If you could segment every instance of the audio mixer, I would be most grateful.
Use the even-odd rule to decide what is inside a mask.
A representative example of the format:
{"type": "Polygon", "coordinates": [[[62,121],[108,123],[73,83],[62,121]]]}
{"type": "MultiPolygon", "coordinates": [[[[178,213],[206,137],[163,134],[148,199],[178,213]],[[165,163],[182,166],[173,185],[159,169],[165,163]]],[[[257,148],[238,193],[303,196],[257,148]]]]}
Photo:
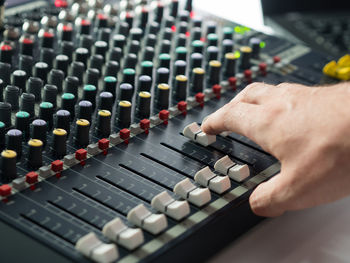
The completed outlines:
{"type": "Polygon", "coordinates": [[[263,219],[251,213],[248,201],[249,195],[256,186],[279,172],[280,164],[275,158],[249,139],[237,134],[225,132],[214,137],[201,132],[200,125],[204,118],[227,103],[249,83],[259,81],[270,83],[293,82],[312,85],[331,80],[323,76],[322,68],[331,58],[310,49],[219,18],[193,7],[192,1],[124,1],[81,0],[31,1],[20,0],[7,3],[3,24],[0,48],[0,145],[1,151],[0,176],[0,227],[1,231],[0,262],[49,262],[197,262],[201,262],[263,219]]]}

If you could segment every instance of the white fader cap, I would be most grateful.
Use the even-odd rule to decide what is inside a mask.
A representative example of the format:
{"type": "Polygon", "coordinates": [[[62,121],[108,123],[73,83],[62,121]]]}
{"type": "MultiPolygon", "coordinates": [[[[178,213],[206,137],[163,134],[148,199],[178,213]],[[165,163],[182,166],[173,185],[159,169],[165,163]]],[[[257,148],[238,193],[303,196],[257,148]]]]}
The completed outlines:
{"type": "Polygon", "coordinates": [[[226,155],[217,161],[214,166],[214,169],[218,172],[224,175],[227,175],[232,179],[238,182],[240,182],[249,177],[250,173],[250,171],[248,165],[244,164],[245,165],[240,165],[235,163],[226,155]]]}
{"type": "Polygon", "coordinates": [[[204,146],[207,146],[215,142],[216,140],[216,136],[214,135],[208,135],[201,131],[200,127],[199,126],[196,122],[193,122],[185,127],[183,131],[184,136],[204,146]]]}

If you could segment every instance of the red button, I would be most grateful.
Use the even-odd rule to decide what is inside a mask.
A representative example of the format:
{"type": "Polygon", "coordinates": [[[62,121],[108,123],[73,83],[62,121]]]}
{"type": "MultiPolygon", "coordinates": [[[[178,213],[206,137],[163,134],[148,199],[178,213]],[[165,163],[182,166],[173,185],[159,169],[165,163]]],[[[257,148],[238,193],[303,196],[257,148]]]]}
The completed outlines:
{"type": "Polygon", "coordinates": [[[216,84],[217,85],[213,85],[212,89],[214,94],[215,94],[218,99],[221,97],[221,91],[222,87],[220,85],[216,84]]]}
{"type": "Polygon", "coordinates": [[[249,69],[248,69],[244,71],[244,75],[246,79],[251,79],[252,77],[252,71],[249,69]]]}
{"type": "Polygon", "coordinates": [[[97,15],[98,19],[101,20],[107,20],[107,16],[105,14],[101,14],[101,13],[97,15]]]}
{"type": "Polygon", "coordinates": [[[231,77],[227,80],[229,81],[229,85],[235,90],[236,88],[237,78],[235,77],[231,77]]]}
{"type": "Polygon", "coordinates": [[[176,26],[173,25],[171,28],[172,32],[176,32],[176,26]]]}
{"type": "Polygon", "coordinates": [[[11,51],[12,49],[13,48],[9,45],[5,44],[1,46],[1,51],[11,51]]]}
{"type": "Polygon", "coordinates": [[[33,184],[37,182],[38,180],[38,174],[35,172],[30,172],[26,174],[26,182],[29,184],[33,184]]]}
{"type": "Polygon", "coordinates": [[[55,6],[58,8],[66,8],[68,6],[67,1],[63,0],[55,0],[55,6]]]}
{"type": "Polygon", "coordinates": [[[63,170],[63,162],[60,160],[56,160],[57,161],[53,161],[51,164],[51,170],[55,172],[59,172],[63,170]]]}
{"type": "Polygon", "coordinates": [[[130,130],[125,128],[123,129],[119,132],[120,136],[121,139],[124,140],[128,140],[130,137],[130,130]]]}
{"type": "Polygon", "coordinates": [[[89,26],[91,24],[89,20],[82,19],[81,21],[81,25],[84,26],[89,26]]]}
{"type": "Polygon", "coordinates": [[[165,123],[163,124],[168,124],[169,115],[169,111],[167,110],[163,110],[159,112],[159,119],[163,121],[165,123]]]}
{"type": "Polygon", "coordinates": [[[150,120],[146,119],[144,119],[140,121],[140,125],[141,129],[146,130],[150,128],[150,120]]]}
{"type": "Polygon", "coordinates": [[[199,92],[199,94],[198,92],[195,96],[196,101],[201,104],[204,104],[204,100],[205,96],[204,93],[199,92]]]}
{"type": "Polygon", "coordinates": [[[62,30],[66,32],[68,31],[72,31],[74,29],[69,25],[63,25],[62,30]]]}
{"type": "Polygon", "coordinates": [[[80,161],[85,160],[87,157],[87,151],[84,149],[78,149],[75,153],[75,158],[80,161]]]}
{"type": "Polygon", "coordinates": [[[5,185],[1,185],[0,188],[0,196],[6,197],[7,196],[11,194],[11,190],[12,190],[11,186],[7,185],[9,184],[3,184],[5,185]]]}
{"type": "Polygon", "coordinates": [[[32,39],[28,38],[24,38],[22,41],[23,44],[29,44],[27,45],[32,44],[33,44],[34,41],[32,39]]]}
{"type": "Polygon", "coordinates": [[[187,110],[187,102],[183,101],[181,101],[177,104],[178,110],[181,110],[179,111],[183,112],[187,110]]]}
{"type": "Polygon", "coordinates": [[[281,58],[278,56],[274,56],[273,59],[274,63],[277,63],[281,61],[281,58]]]}
{"type": "Polygon", "coordinates": [[[105,138],[102,139],[101,138],[98,142],[98,145],[99,149],[104,150],[108,149],[109,147],[109,140],[105,138]]]}
{"type": "Polygon", "coordinates": [[[47,31],[43,33],[43,37],[46,38],[53,38],[54,37],[53,33],[49,32],[47,32],[47,31]]]}

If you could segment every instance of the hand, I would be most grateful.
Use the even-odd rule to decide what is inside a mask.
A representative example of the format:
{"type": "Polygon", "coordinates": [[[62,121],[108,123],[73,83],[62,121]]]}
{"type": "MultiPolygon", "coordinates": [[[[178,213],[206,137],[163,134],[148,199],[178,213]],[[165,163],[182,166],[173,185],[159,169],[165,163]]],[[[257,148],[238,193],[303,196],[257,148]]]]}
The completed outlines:
{"type": "Polygon", "coordinates": [[[208,134],[218,134],[224,131],[231,131],[245,136],[251,139],[280,160],[281,164],[281,172],[270,180],[259,185],[250,196],[250,204],[253,211],[258,215],[271,217],[280,215],[289,210],[298,210],[334,201],[350,194],[350,82],[327,87],[309,87],[296,84],[285,83],[275,86],[259,83],[254,83],[248,86],[229,103],[211,115],[202,125],[202,130],[208,134]]]}

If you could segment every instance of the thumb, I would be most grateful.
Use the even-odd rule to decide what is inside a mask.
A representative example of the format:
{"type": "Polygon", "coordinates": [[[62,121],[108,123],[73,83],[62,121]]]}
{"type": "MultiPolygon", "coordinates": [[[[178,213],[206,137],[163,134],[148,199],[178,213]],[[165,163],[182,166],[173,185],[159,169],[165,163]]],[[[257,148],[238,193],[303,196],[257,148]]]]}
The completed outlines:
{"type": "Polygon", "coordinates": [[[283,181],[282,182],[283,178],[281,174],[278,174],[266,182],[261,184],[254,190],[249,199],[250,205],[253,212],[257,215],[267,217],[274,217],[282,215],[286,211],[285,202],[283,196],[285,196],[284,192],[286,188],[282,185],[283,181]]]}

